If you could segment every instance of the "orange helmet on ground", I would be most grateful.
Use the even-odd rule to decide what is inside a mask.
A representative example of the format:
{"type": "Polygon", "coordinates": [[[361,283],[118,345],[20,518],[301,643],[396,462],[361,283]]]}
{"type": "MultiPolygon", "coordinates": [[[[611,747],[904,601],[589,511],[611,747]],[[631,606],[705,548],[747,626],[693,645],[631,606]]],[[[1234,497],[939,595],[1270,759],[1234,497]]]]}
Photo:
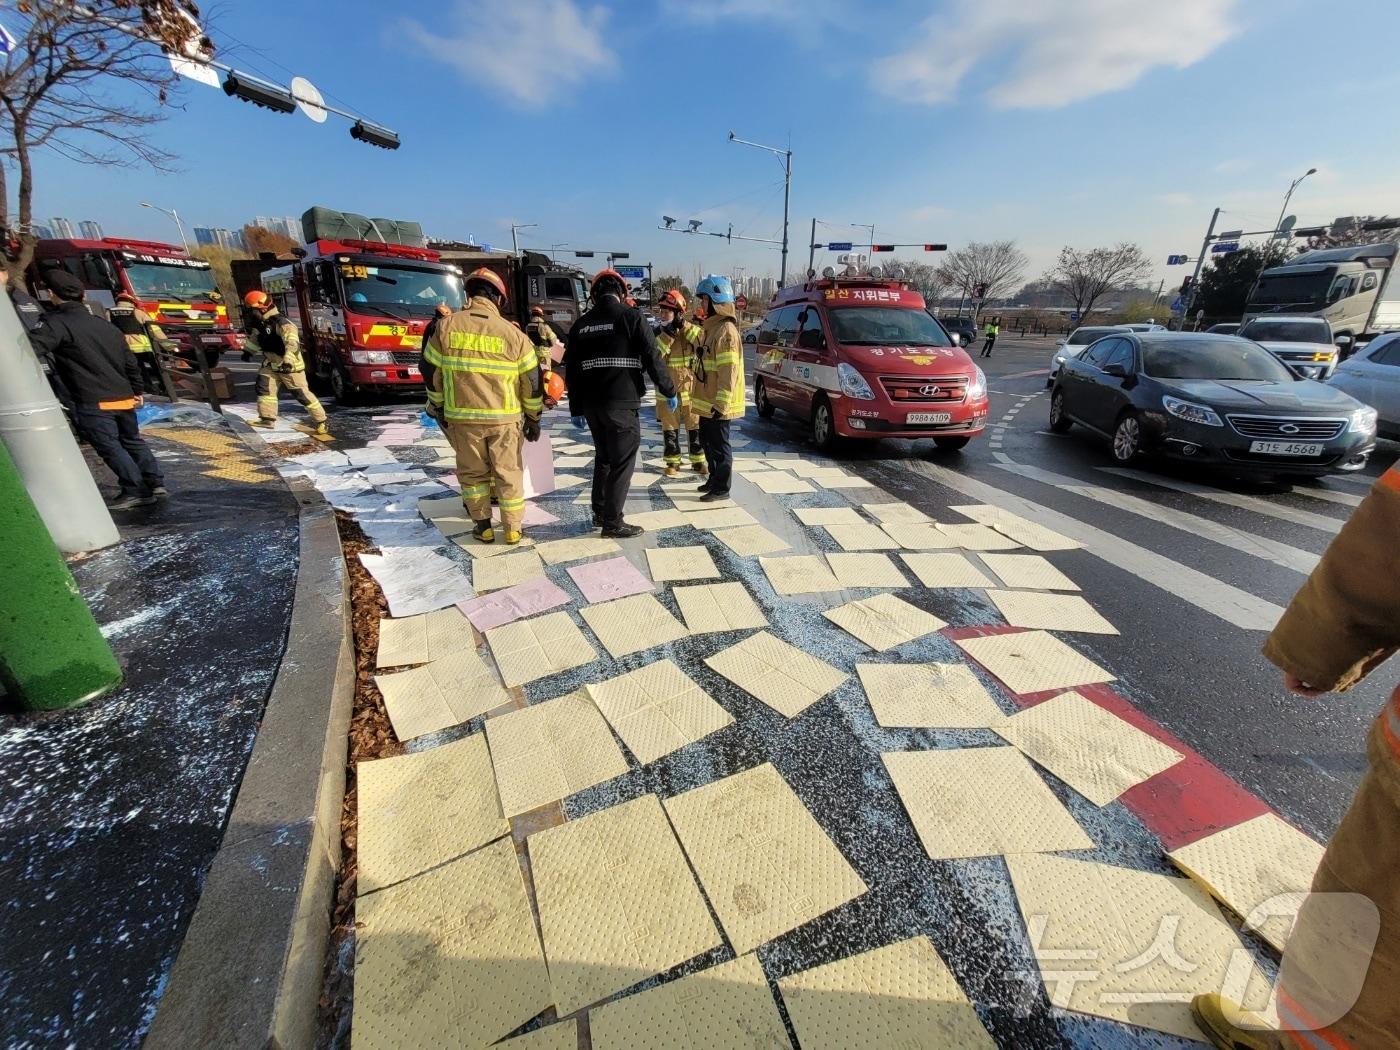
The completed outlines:
{"type": "Polygon", "coordinates": [[[555,371],[551,371],[546,377],[544,385],[544,395],[557,403],[564,397],[566,391],[563,378],[555,371]]]}
{"type": "Polygon", "coordinates": [[[530,315],[533,317],[543,318],[545,316],[543,308],[539,305],[531,306],[530,315]]]}
{"type": "Polygon", "coordinates": [[[475,270],[467,276],[465,284],[469,288],[474,281],[483,281],[492,286],[498,293],[502,299],[508,298],[506,285],[500,276],[494,271],[484,266],[475,270]]]}
{"type": "Polygon", "coordinates": [[[686,309],[686,303],[682,294],[677,289],[672,289],[665,292],[656,303],[657,307],[669,308],[683,315],[686,309]]]}
{"type": "Polygon", "coordinates": [[[270,297],[262,290],[254,289],[245,294],[243,302],[248,307],[254,309],[264,309],[271,305],[270,297]]]}
{"type": "Polygon", "coordinates": [[[626,297],[627,282],[615,269],[607,268],[597,272],[592,279],[590,286],[590,294],[596,294],[600,284],[606,280],[615,281],[619,287],[622,296],[626,297]]]}

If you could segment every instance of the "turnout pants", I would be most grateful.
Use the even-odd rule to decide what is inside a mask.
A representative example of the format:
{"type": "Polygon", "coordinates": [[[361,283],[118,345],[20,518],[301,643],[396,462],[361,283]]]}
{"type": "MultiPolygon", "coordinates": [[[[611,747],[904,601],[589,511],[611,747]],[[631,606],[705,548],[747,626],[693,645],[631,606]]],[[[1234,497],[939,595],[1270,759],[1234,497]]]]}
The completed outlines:
{"type": "Polygon", "coordinates": [[[93,407],[77,407],[75,411],[75,419],[83,436],[117,477],[122,495],[149,496],[154,486],[163,484],[163,476],[157,461],[141,436],[135,410],[106,410],[93,407]]]}
{"type": "Polygon", "coordinates": [[[669,367],[668,371],[680,402],[679,412],[671,412],[665,400],[658,395],[656,399],[656,411],[663,430],[664,448],[664,459],[667,465],[679,467],[681,463],[681,453],[679,432],[683,424],[687,431],[689,459],[693,468],[705,462],[699,435],[699,417],[690,405],[690,393],[694,383],[694,373],[688,368],[669,367]]]}
{"type": "Polygon", "coordinates": [[[449,421],[445,431],[456,455],[457,473],[463,502],[471,518],[477,522],[490,520],[493,484],[496,493],[502,524],[508,530],[521,531],[524,507],[523,432],[521,423],[486,424],[449,421]]]}
{"type": "Polygon", "coordinates": [[[144,388],[147,393],[165,394],[160,368],[155,359],[155,352],[148,350],[133,353],[142,374],[144,388]]]}
{"type": "Polygon", "coordinates": [[[613,528],[623,523],[625,501],[629,490],[641,439],[640,423],[637,405],[605,405],[584,413],[596,448],[591,496],[592,512],[605,528],[613,528]]]}
{"type": "Polygon", "coordinates": [[[710,491],[721,494],[728,494],[730,490],[733,458],[730,442],[730,420],[726,418],[705,418],[700,421],[700,436],[709,471],[710,491]]]}
{"type": "Polygon", "coordinates": [[[269,421],[277,419],[279,394],[281,390],[287,390],[304,407],[312,421],[319,424],[326,420],[326,414],[320,402],[309,389],[305,371],[283,372],[264,366],[257,375],[257,404],[260,418],[269,421]]]}
{"type": "Polygon", "coordinates": [[[1288,941],[1280,972],[1278,1007],[1288,1043],[1309,1050],[1339,1048],[1358,1050],[1395,1046],[1400,1028],[1400,863],[1400,691],[1398,687],[1372,727],[1367,745],[1369,763],[1352,803],[1328,845],[1288,941]],[[1372,950],[1369,943],[1378,917],[1379,931],[1372,950]],[[1362,902],[1337,895],[1356,895],[1362,902]]]}

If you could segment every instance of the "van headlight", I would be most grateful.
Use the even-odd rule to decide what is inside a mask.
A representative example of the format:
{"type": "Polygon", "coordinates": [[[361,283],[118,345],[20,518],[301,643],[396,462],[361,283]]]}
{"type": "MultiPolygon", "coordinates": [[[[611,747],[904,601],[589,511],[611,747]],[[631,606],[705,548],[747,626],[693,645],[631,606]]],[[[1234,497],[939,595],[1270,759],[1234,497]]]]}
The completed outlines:
{"type": "Polygon", "coordinates": [[[966,400],[976,400],[985,397],[987,392],[986,376],[981,368],[974,365],[974,376],[966,391],[966,400]]]}
{"type": "Polygon", "coordinates": [[[1210,407],[1194,403],[1169,396],[1163,396],[1163,407],[1168,414],[1188,422],[1210,426],[1223,426],[1223,422],[1218,414],[1210,407]]]}
{"type": "Polygon", "coordinates": [[[875,400],[875,395],[865,378],[850,364],[843,362],[837,365],[838,376],[842,392],[846,395],[856,399],[865,400],[875,400]]]}
{"type": "Polygon", "coordinates": [[[1376,409],[1371,407],[1364,407],[1353,412],[1350,423],[1350,431],[1359,434],[1373,434],[1376,430],[1378,418],[1378,413],[1376,409]]]}

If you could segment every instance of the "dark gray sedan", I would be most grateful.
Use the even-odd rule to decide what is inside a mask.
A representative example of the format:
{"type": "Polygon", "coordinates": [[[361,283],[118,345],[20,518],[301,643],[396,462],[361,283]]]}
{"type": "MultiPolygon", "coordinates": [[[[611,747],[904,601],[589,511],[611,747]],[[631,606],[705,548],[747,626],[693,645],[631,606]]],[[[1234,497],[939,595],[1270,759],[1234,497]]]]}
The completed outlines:
{"type": "Polygon", "coordinates": [[[1242,475],[1321,475],[1363,468],[1375,444],[1377,412],[1339,390],[1295,374],[1266,349],[1244,338],[1206,334],[1162,332],[1108,336],[1062,364],[1051,395],[1050,428],[1063,433],[1076,423],[1111,439],[1113,458],[1122,465],[1149,454],[1202,463],[1242,475]]]}

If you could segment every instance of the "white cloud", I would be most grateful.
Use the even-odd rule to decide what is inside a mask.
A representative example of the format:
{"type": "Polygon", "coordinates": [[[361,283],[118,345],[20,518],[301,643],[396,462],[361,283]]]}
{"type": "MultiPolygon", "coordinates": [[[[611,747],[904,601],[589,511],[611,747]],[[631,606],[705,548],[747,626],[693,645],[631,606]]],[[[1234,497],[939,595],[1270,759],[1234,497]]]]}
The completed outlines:
{"type": "Polygon", "coordinates": [[[515,0],[505,5],[482,0],[455,0],[444,30],[431,29],[413,20],[405,20],[402,27],[415,47],[455,69],[464,79],[502,94],[523,106],[536,107],[567,93],[592,77],[612,73],[618,60],[602,36],[609,12],[601,6],[582,8],[572,0],[515,0]]]}
{"type": "Polygon", "coordinates": [[[1054,108],[1129,86],[1150,70],[1163,65],[1183,69],[1199,61],[1239,30],[1231,15],[1238,0],[1035,0],[955,0],[943,11],[926,19],[911,46],[876,63],[870,75],[877,88],[891,96],[934,105],[952,100],[968,73],[979,64],[1009,59],[986,96],[997,108],[1054,108]]]}

